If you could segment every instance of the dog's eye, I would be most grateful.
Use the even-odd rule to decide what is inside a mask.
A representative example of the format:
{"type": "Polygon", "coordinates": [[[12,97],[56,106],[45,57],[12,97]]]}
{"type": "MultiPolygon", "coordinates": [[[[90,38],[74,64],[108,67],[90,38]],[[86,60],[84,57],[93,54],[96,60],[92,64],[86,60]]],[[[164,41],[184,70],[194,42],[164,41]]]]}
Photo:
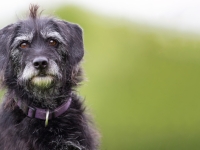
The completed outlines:
{"type": "Polygon", "coordinates": [[[30,46],[30,44],[26,41],[23,42],[18,46],[23,49],[31,47],[30,46]]]}
{"type": "Polygon", "coordinates": [[[48,39],[48,43],[50,47],[51,46],[56,47],[58,45],[58,41],[53,39],[48,39]]]}

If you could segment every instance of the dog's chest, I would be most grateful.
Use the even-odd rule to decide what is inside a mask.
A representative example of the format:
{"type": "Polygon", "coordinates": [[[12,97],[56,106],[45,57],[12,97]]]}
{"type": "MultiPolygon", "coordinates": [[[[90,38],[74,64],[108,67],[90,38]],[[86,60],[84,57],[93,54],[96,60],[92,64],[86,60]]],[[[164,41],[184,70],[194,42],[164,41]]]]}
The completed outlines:
{"type": "Polygon", "coordinates": [[[80,145],[80,141],[78,141],[79,133],[74,132],[74,133],[68,129],[64,127],[56,126],[58,127],[53,126],[47,127],[43,127],[43,124],[42,126],[35,128],[32,134],[33,137],[30,139],[37,139],[38,141],[38,145],[42,145],[45,149],[54,150],[83,150],[80,145]]]}

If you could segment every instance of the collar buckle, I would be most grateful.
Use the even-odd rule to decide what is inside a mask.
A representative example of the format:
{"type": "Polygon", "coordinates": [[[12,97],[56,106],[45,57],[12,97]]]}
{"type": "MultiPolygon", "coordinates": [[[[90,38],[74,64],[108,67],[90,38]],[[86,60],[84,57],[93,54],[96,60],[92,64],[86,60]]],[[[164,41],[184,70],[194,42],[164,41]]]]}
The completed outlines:
{"type": "Polygon", "coordinates": [[[49,118],[49,110],[47,110],[46,115],[45,123],[45,127],[47,127],[49,118]]]}

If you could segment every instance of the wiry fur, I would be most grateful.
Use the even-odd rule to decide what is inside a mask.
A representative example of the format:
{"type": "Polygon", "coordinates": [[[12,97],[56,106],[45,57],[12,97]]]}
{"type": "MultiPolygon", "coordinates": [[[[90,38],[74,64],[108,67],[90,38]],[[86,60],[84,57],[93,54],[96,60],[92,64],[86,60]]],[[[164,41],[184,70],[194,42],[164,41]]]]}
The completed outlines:
{"type": "Polygon", "coordinates": [[[53,18],[41,17],[37,14],[38,8],[37,4],[30,7],[30,13],[29,18],[10,25],[0,30],[0,65],[2,84],[7,90],[0,111],[0,150],[97,150],[98,146],[98,140],[96,131],[93,129],[92,124],[86,114],[80,98],[76,94],[75,89],[82,79],[82,73],[80,65],[84,52],[83,48],[82,31],[78,25],[53,18]],[[46,128],[43,120],[27,117],[21,109],[16,104],[15,99],[19,99],[29,105],[45,109],[53,110],[67,100],[70,95],[72,98],[72,102],[66,113],[49,121],[48,125],[46,128]],[[34,59],[39,57],[48,59],[48,67],[41,71],[34,68],[33,63],[34,59]],[[53,39],[57,41],[58,45],[53,47],[48,45],[47,42],[49,39],[53,39]],[[46,80],[47,85],[43,87],[37,86],[34,82],[39,82],[43,79],[46,80]],[[25,41],[31,45],[24,49],[18,46],[25,41]]]}

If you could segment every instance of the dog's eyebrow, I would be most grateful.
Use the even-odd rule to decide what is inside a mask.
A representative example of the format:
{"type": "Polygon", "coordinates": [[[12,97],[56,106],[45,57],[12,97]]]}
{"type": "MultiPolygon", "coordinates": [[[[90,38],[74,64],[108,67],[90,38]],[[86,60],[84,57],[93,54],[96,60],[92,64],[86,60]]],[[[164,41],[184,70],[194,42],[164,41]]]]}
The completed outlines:
{"type": "Polygon", "coordinates": [[[60,42],[62,43],[66,43],[65,42],[63,38],[59,33],[55,31],[47,32],[42,31],[40,32],[43,38],[46,39],[50,38],[54,38],[60,42]]]}
{"type": "Polygon", "coordinates": [[[18,45],[19,44],[21,43],[19,42],[26,41],[27,41],[31,43],[31,42],[33,38],[33,34],[31,31],[30,33],[26,34],[28,33],[24,34],[20,34],[19,36],[15,37],[15,38],[11,46],[13,47],[18,45]]]}

